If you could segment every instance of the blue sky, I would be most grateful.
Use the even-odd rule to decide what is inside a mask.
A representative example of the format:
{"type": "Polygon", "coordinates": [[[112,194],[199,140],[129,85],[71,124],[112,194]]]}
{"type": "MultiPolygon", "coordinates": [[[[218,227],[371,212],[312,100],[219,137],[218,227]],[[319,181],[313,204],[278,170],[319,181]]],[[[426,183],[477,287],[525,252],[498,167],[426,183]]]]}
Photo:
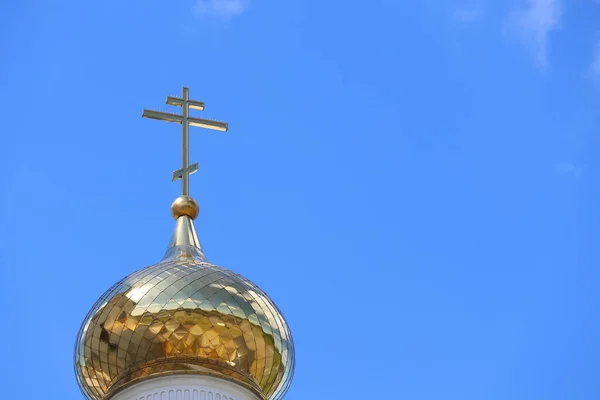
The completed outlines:
{"type": "Polygon", "coordinates": [[[373,0],[368,2],[227,0],[127,1],[21,0],[0,5],[0,133],[0,252],[4,382],[10,382],[4,396],[34,387],[53,399],[81,399],[72,368],[72,351],[78,326],[96,299],[119,278],[161,259],[174,224],[168,210],[180,187],[169,179],[180,164],[178,127],[141,118],[142,108],[167,109],[163,98],[189,85],[192,97],[207,102],[202,116],[229,121],[230,132],[192,131],[191,161],[200,161],[200,171],[191,178],[191,192],[202,208],[196,225],[208,258],[253,280],[275,299],[290,323],[297,348],[297,372],[287,399],[360,399],[374,397],[417,400],[600,399],[600,341],[597,238],[599,233],[600,3],[589,0],[440,1],[373,0]]]}

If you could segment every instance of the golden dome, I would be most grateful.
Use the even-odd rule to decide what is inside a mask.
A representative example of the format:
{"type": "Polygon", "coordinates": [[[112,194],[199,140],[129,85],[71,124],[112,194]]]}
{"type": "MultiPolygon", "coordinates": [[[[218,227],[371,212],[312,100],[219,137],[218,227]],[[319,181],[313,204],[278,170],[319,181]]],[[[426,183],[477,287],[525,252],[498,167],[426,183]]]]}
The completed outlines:
{"type": "Polygon", "coordinates": [[[203,254],[190,217],[180,215],[169,248],[162,262],[137,271],[121,280],[101,296],[86,317],[78,334],[75,352],[75,368],[79,384],[88,399],[97,400],[109,399],[117,392],[143,379],[175,374],[194,374],[209,375],[232,380],[250,390],[263,399],[280,399],[286,392],[291,382],[294,366],[294,347],[290,331],[280,311],[264,292],[251,282],[239,275],[208,262],[203,254]]]}

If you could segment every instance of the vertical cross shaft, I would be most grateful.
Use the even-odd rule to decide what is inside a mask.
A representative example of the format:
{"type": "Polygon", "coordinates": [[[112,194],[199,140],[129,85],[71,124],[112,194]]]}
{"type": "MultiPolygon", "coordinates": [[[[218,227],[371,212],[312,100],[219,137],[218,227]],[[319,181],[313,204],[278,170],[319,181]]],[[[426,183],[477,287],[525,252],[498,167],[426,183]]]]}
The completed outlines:
{"type": "Polygon", "coordinates": [[[183,172],[182,177],[182,195],[189,196],[189,172],[187,171],[189,166],[189,120],[188,122],[189,114],[189,90],[187,87],[183,87],[182,92],[182,96],[183,100],[182,109],[183,118],[182,125],[182,168],[183,172]]]}
{"type": "Polygon", "coordinates": [[[182,179],[182,195],[189,196],[189,175],[198,170],[198,164],[189,165],[189,127],[193,126],[222,131],[227,131],[228,127],[227,123],[198,118],[189,116],[189,109],[204,110],[204,103],[199,101],[190,100],[189,95],[189,89],[183,86],[182,93],[182,98],[167,96],[166,104],[182,107],[182,115],[144,109],[142,117],[178,123],[182,124],[182,168],[173,172],[173,180],[182,179]]]}

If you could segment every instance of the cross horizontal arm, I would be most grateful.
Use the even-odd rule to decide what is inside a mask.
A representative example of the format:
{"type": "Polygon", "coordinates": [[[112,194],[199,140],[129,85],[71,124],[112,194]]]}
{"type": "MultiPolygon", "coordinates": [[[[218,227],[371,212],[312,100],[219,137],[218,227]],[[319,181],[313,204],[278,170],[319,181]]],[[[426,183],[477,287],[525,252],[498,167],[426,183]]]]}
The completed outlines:
{"type": "MultiPolygon", "coordinates": [[[[182,106],[184,102],[185,101],[181,98],[171,96],[167,96],[166,103],[166,104],[176,106],[182,106]]],[[[200,110],[200,111],[204,110],[205,104],[205,103],[200,101],[188,100],[187,102],[190,109],[200,110]]]]}
{"type": "Polygon", "coordinates": [[[222,131],[224,132],[228,130],[228,124],[224,122],[220,122],[198,118],[190,117],[188,120],[190,126],[192,126],[222,131]]]}
{"type": "MultiPolygon", "coordinates": [[[[221,131],[228,131],[228,124],[223,122],[214,121],[205,119],[192,117],[188,117],[187,119],[190,126],[198,127],[216,130],[221,131]]],[[[179,115],[163,112],[143,109],[143,117],[171,122],[179,123],[179,124],[183,123],[183,117],[179,115]]]]}
{"type": "Polygon", "coordinates": [[[183,117],[179,115],[163,112],[151,110],[144,109],[143,112],[142,117],[159,120],[163,120],[168,122],[183,123],[183,117]]]}

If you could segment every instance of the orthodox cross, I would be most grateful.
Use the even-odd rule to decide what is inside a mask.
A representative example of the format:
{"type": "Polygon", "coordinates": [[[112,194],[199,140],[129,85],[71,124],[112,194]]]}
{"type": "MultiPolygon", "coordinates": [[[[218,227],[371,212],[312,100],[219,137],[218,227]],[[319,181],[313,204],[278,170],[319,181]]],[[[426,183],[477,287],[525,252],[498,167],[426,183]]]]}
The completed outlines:
{"type": "Polygon", "coordinates": [[[178,123],[182,125],[182,168],[173,172],[172,182],[182,178],[182,195],[189,196],[189,176],[198,170],[198,162],[189,166],[189,127],[192,126],[222,131],[228,131],[228,123],[192,117],[188,114],[190,109],[200,110],[204,110],[204,103],[202,102],[189,99],[189,89],[183,86],[181,98],[171,96],[167,96],[165,104],[182,107],[182,115],[144,109],[142,117],[178,123]]]}

